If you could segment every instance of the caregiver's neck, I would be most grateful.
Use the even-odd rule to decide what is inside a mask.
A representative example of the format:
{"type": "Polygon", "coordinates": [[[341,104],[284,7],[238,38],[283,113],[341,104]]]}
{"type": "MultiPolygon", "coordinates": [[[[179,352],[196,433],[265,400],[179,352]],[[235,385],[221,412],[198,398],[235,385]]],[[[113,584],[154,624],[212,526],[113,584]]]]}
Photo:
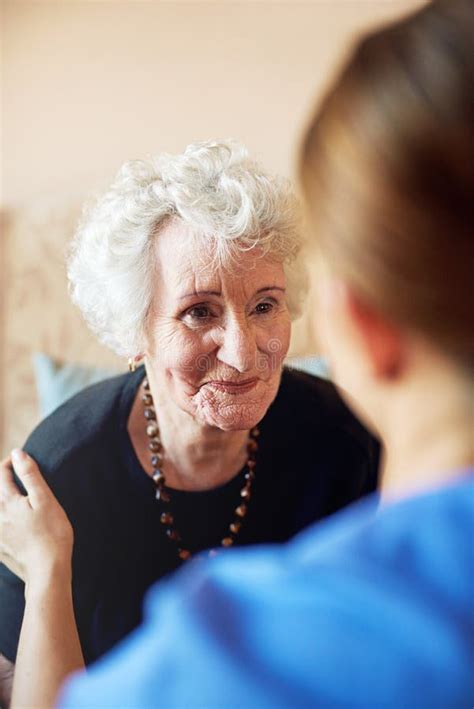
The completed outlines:
{"type": "Polygon", "coordinates": [[[382,499],[389,501],[418,494],[450,484],[472,471],[474,464],[474,383],[472,374],[427,348],[419,353],[419,359],[405,376],[403,382],[384,394],[384,411],[380,413],[381,425],[379,429],[385,444],[386,455],[381,486],[382,499]]]}

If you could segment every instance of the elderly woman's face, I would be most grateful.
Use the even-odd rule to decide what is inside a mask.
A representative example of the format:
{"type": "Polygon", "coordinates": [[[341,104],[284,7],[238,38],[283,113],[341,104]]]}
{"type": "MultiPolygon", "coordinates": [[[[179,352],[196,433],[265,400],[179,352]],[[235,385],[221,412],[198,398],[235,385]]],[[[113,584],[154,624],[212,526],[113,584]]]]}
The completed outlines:
{"type": "Polygon", "coordinates": [[[174,220],[161,230],[154,245],[157,265],[152,311],[148,323],[148,345],[146,354],[153,373],[153,379],[160,392],[203,425],[215,426],[223,430],[248,429],[259,422],[275,397],[279,386],[282,362],[288,350],[291,326],[286,303],[283,265],[260,255],[257,250],[242,253],[238,265],[230,270],[213,270],[202,256],[204,249],[181,222],[174,220]]]}

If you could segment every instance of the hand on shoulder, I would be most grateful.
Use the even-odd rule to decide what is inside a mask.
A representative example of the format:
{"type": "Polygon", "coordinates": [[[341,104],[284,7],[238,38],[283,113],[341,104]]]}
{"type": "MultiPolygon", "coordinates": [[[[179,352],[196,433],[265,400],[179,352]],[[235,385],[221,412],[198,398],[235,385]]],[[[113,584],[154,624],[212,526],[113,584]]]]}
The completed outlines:
{"type": "Polygon", "coordinates": [[[73,542],[73,530],[65,513],[48,486],[34,460],[23,451],[15,450],[11,456],[0,463],[0,561],[29,585],[42,582],[56,572],[70,573],[73,542]],[[22,495],[13,478],[13,470],[17,474],[28,495],[22,495]]]}

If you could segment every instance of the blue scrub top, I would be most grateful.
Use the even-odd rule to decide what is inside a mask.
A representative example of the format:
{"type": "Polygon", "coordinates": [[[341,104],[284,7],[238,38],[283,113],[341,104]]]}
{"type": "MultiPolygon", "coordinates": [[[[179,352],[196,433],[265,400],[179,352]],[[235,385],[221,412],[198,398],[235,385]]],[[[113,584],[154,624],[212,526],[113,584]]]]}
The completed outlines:
{"type": "Polygon", "coordinates": [[[147,596],[144,624],[108,656],[68,682],[58,702],[63,709],[75,707],[167,708],[176,707],[228,708],[367,707],[471,709],[474,705],[474,470],[456,484],[428,493],[379,507],[375,498],[356,504],[324,522],[315,525],[284,546],[230,550],[212,560],[195,559],[174,576],[157,584],[147,596]]]}

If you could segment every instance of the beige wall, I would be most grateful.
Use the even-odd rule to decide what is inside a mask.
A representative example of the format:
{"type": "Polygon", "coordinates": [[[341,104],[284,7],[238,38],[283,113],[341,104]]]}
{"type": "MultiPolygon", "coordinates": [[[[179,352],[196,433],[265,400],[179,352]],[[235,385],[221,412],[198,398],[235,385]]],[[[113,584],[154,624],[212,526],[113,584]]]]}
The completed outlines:
{"type": "Polygon", "coordinates": [[[110,175],[123,160],[158,151],[180,151],[191,140],[233,136],[245,142],[271,168],[286,173],[290,172],[298,129],[310,102],[330,73],[337,57],[354,31],[398,14],[416,4],[412,1],[274,2],[237,2],[87,1],[65,0],[54,2],[12,0],[4,2],[3,163],[5,205],[20,204],[29,200],[88,189],[92,179],[110,175]]]}
{"type": "MultiPolygon", "coordinates": [[[[124,160],[160,151],[180,151],[191,141],[216,137],[233,137],[244,141],[269,168],[291,176],[299,131],[309,109],[356,31],[403,13],[421,3],[417,0],[341,1],[180,2],[144,1],[10,0],[2,3],[2,217],[6,225],[0,240],[0,343],[2,350],[0,413],[3,417],[0,450],[20,442],[37,419],[31,359],[33,349],[80,362],[107,363],[112,359],[94,342],[67,301],[62,257],[83,195],[109,178],[124,160]]],[[[296,325],[292,352],[313,352],[317,345],[308,317],[296,325]]]]}

